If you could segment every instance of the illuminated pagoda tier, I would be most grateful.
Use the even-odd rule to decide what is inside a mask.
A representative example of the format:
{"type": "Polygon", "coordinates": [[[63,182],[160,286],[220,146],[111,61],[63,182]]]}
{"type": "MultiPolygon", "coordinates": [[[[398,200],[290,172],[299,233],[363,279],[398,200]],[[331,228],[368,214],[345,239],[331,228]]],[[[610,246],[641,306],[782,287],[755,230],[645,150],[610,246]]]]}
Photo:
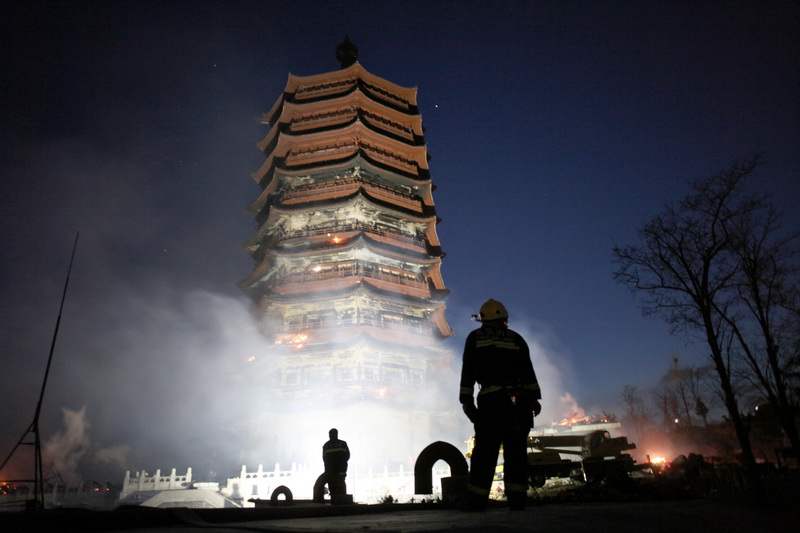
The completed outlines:
{"type": "Polygon", "coordinates": [[[432,196],[433,190],[415,88],[403,88],[368,72],[356,61],[355,48],[346,40],[336,52],[343,66],[339,71],[303,77],[290,74],[284,92],[262,120],[272,128],[259,145],[267,159],[253,177],[263,191],[250,208],[259,228],[245,246],[257,263],[252,273],[238,285],[254,300],[263,330],[274,345],[265,361],[254,361],[253,373],[264,385],[264,392],[275,398],[292,401],[295,408],[312,404],[320,397],[354,403],[368,401],[404,403],[434,383],[437,368],[448,367],[451,353],[436,344],[453,333],[445,318],[446,290],[440,270],[443,253],[435,230],[438,222],[432,196]]]}

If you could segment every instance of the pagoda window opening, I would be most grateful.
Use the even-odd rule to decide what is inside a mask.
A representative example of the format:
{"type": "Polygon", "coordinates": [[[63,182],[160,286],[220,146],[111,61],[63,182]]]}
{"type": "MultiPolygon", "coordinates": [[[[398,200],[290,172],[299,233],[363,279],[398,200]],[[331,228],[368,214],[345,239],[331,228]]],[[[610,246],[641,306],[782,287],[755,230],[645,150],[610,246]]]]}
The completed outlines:
{"type": "Polygon", "coordinates": [[[320,365],[306,368],[305,377],[306,384],[319,384],[332,383],[333,375],[332,367],[329,365],[320,365]]]}
{"type": "Polygon", "coordinates": [[[303,326],[303,320],[302,316],[295,315],[287,319],[285,323],[285,328],[288,332],[292,333],[296,333],[302,330],[303,326]]]}
{"type": "Polygon", "coordinates": [[[323,323],[323,319],[321,314],[312,314],[306,316],[304,322],[306,329],[321,329],[323,323]]]}
{"type": "Polygon", "coordinates": [[[397,326],[401,326],[405,325],[405,318],[401,315],[389,312],[380,312],[380,326],[387,327],[391,328],[397,326]]]}
{"type": "Polygon", "coordinates": [[[345,326],[350,325],[356,325],[356,314],[354,309],[349,309],[340,314],[340,319],[341,325],[345,326]]]}
{"type": "Polygon", "coordinates": [[[379,316],[375,314],[375,312],[371,310],[366,310],[362,313],[361,320],[358,322],[363,325],[374,326],[379,326],[381,325],[379,316]]]}
{"type": "Polygon", "coordinates": [[[386,363],[382,366],[383,382],[390,384],[406,384],[408,381],[408,367],[402,364],[390,363],[386,363]]]}
{"type": "Polygon", "coordinates": [[[357,369],[353,366],[347,365],[349,366],[338,367],[338,381],[341,382],[348,383],[353,382],[357,380],[357,369]]]}
{"type": "Polygon", "coordinates": [[[300,375],[298,369],[292,369],[286,371],[283,377],[282,385],[288,387],[295,387],[300,385],[300,375]]]}

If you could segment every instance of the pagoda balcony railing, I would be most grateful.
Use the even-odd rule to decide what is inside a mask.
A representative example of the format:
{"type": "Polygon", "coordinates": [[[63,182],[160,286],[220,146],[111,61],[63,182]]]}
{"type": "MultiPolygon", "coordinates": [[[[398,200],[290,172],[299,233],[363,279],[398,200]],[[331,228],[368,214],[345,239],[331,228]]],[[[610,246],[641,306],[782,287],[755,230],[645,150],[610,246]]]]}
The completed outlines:
{"type": "Polygon", "coordinates": [[[283,194],[283,201],[288,202],[292,200],[317,196],[328,193],[345,193],[353,191],[362,186],[377,198],[383,199],[393,204],[418,211],[421,211],[421,201],[414,196],[363,177],[344,178],[306,185],[299,188],[286,190],[283,194]]]}
{"type": "Polygon", "coordinates": [[[353,327],[362,326],[375,327],[388,330],[397,329],[419,335],[431,335],[433,332],[433,327],[429,324],[416,319],[409,319],[399,321],[395,319],[389,320],[367,316],[355,318],[346,316],[335,321],[329,320],[311,321],[307,321],[303,323],[288,323],[274,333],[280,333],[293,335],[309,331],[317,330],[330,329],[334,327],[353,327]]]}
{"type": "Polygon", "coordinates": [[[351,108],[339,109],[329,112],[298,116],[292,119],[292,131],[301,131],[323,127],[327,125],[331,125],[348,121],[353,119],[356,115],[355,109],[351,108]]]}
{"type": "Polygon", "coordinates": [[[375,97],[393,106],[398,107],[406,111],[409,111],[411,107],[410,103],[406,100],[396,95],[377,86],[363,82],[362,81],[363,86],[375,97]]]}
{"type": "Polygon", "coordinates": [[[310,164],[317,161],[323,161],[352,154],[357,148],[357,144],[352,141],[335,145],[319,146],[306,149],[290,151],[286,156],[285,161],[287,165],[310,164]]]}
{"type": "Polygon", "coordinates": [[[415,236],[409,235],[393,228],[359,223],[349,223],[334,226],[285,232],[279,236],[283,239],[305,238],[326,235],[332,235],[336,233],[361,232],[369,233],[390,238],[425,248],[425,239],[415,236]]]}
{"type": "Polygon", "coordinates": [[[339,279],[354,276],[361,276],[368,278],[385,281],[400,285],[423,290],[427,289],[429,285],[425,282],[410,278],[400,273],[395,274],[384,272],[376,271],[372,269],[354,265],[355,266],[341,267],[322,270],[318,272],[310,271],[283,276],[269,284],[273,288],[276,286],[294,283],[301,283],[334,279],[339,279]]]}
{"type": "Polygon", "coordinates": [[[373,159],[416,176],[419,168],[415,161],[380,147],[361,141],[346,141],[339,144],[320,146],[315,146],[290,150],[285,157],[285,164],[289,166],[302,165],[308,165],[333,159],[349,156],[359,149],[364,149],[373,159]]]}
{"type": "Polygon", "coordinates": [[[357,83],[358,82],[353,78],[331,82],[310,86],[299,86],[296,91],[295,95],[297,99],[302,100],[321,97],[327,95],[344,92],[357,83]]]}
{"type": "Polygon", "coordinates": [[[414,141],[414,135],[413,131],[410,127],[406,127],[401,124],[365,110],[361,110],[361,113],[366,120],[374,124],[381,129],[387,130],[397,135],[410,141],[414,141]]]}
{"type": "Polygon", "coordinates": [[[358,116],[370,123],[375,127],[405,139],[413,142],[415,138],[414,133],[412,128],[366,110],[354,107],[350,107],[345,109],[337,109],[329,112],[298,116],[293,118],[291,122],[291,130],[298,132],[340,124],[348,121],[358,116]]]}
{"type": "Polygon", "coordinates": [[[362,149],[366,150],[375,159],[388,165],[405,171],[411,174],[417,174],[418,166],[415,161],[409,159],[385,149],[370,144],[365,142],[360,142],[359,145],[362,149]]]}

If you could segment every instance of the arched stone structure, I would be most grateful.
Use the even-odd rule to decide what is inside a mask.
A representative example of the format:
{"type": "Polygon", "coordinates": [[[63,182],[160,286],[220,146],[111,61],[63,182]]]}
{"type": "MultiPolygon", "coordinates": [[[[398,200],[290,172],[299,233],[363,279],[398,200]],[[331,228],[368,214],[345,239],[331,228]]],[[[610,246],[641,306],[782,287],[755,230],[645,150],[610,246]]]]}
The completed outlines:
{"type": "Polygon", "coordinates": [[[284,485],[281,485],[274,490],[271,495],[270,501],[272,506],[285,505],[292,505],[293,501],[293,495],[290,489],[284,485]],[[285,496],[285,500],[280,500],[279,497],[281,495],[285,496]]]}
{"type": "Polygon", "coordinates": [[[422,451],[418,457],[414,467],[415,489],[415,494],[432,494],[433,490],[432,471],[433,465],[439,460],[444,460],[450,467],[452,477],[468,476],[469,471],[466,459],[460,451],[454,446],[440,440],[429,445],[422,451]]]}
{"type": "Polygon", "coordinates": [[[323,472],[317,479],[314,485],[313,492],[313,501],[319,503],[324,503],[324,490],[326,483],[330,489],[331,483],[335,483],[334,473],[330,472],[323,472]]]}

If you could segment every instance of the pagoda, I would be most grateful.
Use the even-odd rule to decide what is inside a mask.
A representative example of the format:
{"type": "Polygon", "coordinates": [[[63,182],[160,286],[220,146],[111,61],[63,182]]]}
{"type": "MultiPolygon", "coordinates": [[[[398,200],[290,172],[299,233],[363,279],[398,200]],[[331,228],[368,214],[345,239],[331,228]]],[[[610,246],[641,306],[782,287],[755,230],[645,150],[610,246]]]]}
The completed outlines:
{"type": "Polygon", "coordinates": [[[261,121],[271,129],[258,146],[266,157],[262,167],[252,175],[262,192],[249,209],[258,226],[254,236],[243,245],[256,262],[253,272],[238,285],[254,301],[259,324],[270,343],[269,354],[253,362],[252,378],[266,397],[282,402],[279,410],[291,417],[309,409],[356,409],[350,416],[364,422],[366,405],[377,416],[385,409],[401,410],[424,427],[432,423],[430,406],[415,406],[420,394],[434,387],[438,370],[450,364],[450,353],[436,344],[453,333],[445,318],[446,289],[441,275],[442,250],[436,233],[437,219],[426,146],[414,88],[403,88],[368,72],[358,61],[357,48],[347,39],[336,49],[341,70],[312,76],[289,76],[283,93],[261,121]]]}

